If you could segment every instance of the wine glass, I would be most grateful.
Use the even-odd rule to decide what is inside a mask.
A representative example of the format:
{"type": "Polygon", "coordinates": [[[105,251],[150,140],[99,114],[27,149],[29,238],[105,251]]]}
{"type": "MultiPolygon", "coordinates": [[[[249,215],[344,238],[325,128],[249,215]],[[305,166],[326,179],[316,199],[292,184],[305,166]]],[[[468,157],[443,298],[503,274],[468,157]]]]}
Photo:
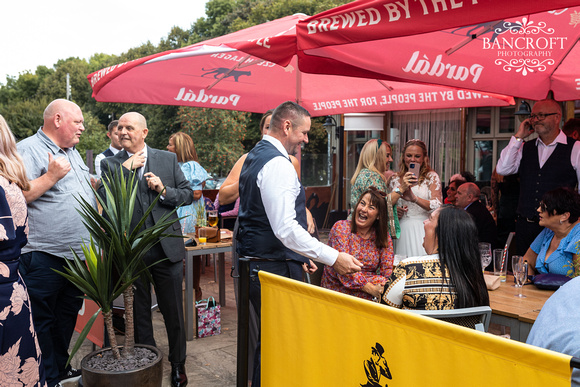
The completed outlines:
{"type": "Polygon", "coordinates": [[[515,295],[516,297],[525,298],[526,296],[522,294],[522,289],[526,279],[527,279],[527,264],[524,260],[522,256],[517,256],[515,254],[512,258],[512,269],[515,281],[515,286],[518,290],[518,294],[515,295]]]}
{"type": "Polygon", "coordinates": [[[480,255],[481,258],[482,270],[485,271],[485,268],[490,264],[492,259],[491,250],[491,244],[489,243],[479,243],[479,247],[480,255]]]}

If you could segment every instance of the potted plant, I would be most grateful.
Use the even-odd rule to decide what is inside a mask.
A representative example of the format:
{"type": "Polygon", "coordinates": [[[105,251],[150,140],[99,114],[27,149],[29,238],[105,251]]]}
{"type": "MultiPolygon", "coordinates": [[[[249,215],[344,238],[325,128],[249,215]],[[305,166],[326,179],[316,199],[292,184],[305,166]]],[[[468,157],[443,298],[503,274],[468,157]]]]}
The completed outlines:
{"type": "Polygon", "coordinates": [[[135,350],[133,315],[133,284],[141,274],[152,280],[143,258],[149,249],[165,236],[164,231],[175,221],[169,218],[173,212],[166,214],[152,227],[142,227],[160,196],[159,194],[132,231],[131,226],[137,192],[137,183],[134,172],[127,177],[118,169],[111,178],[105,176],[102,183],[105,194],[103,198],[92,188],[102,209],[102,214],[84,199],[80,199],[80,212],[84,224],[91,234],[91,240],[82,245],[84,261],[73,250],[74,260],[68,261],[64,272],[58,272],[68,279],[84,292],[85,298],[94,301],[100,308],[91,318],[81,333],[70,355],[69,362],[82,344],[99,313],[102,313],[111,347],[88,354],[81,362],[84,386],[93,386],[118,385],[161,386],[162,374],[162,356],[160,351],[152,346],[138,345],[139,351],[135,350]],[[112,320],[112,302],[122,293],[124,299],[126,326],[124,346],[120,349],[115,337],[112,320]],[[123,369],[115,371],[110,368],[118,369],[124,361],[139,369],[123,369]],[[119,279],[113,283],[113,273],[115,269],[119,275],[119,279]],[[103,364],[99,365],[94,363],[99,359],[103,364]],[[145,363],[149,363],[148,367],[140,367],[145,363]],[[138,359],[144,356],[152,359],[138,359]]]}

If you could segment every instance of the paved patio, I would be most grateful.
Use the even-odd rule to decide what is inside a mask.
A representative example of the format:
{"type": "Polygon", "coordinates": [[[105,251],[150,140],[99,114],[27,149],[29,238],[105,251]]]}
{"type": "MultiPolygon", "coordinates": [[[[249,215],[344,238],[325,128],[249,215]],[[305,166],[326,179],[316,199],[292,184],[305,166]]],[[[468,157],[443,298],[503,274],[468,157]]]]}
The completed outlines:
{"type": "MultiPolygon", "coordinates": [[[[233,279],[230,275],[231,261],[231,253],[226,253],[226,307],[221,307],[221,327],[222,331],[220,335],[198,339],[187,342],[187,354],[186,369],[190,386],[209,387],[227,387],[236,385],[237,331],[237,312],[233,287],[233,279]]],[[[165,355],[163,387],[170,387],[170,365],[167,360],[168,346],[162,315],[159,311],[153,311],[153,320],[157,345],[165,355]]],[[[210,259],[210,266],[206,266],[201,278],[201,285],[204,299],[212,295],[217,301],[219,293],[218,285],[214,278],[214,262],[210,259]]],[[[87,341],[79,351],[72,362],[73,367],[80,368],[80,361],[85,355],[93,350],[92,343],[87,341]]],[[[66,387],[75,387],[76,384],[69,383],[66,387]]],[[[118,336],[118,340],[123,340],[123,336],[118,336]]],[[[77,336],[73,337],[73,344],[77,336]]]]}

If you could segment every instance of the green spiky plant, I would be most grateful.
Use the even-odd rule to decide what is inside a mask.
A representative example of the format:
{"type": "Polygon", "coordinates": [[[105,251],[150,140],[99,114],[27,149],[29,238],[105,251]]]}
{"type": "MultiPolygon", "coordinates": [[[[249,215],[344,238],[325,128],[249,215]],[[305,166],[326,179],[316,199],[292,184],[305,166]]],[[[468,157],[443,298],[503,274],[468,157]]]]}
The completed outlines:
{"type": "Polygon", "coordinates": [[[131,224],[138,187],[134,172],[127,177],[122,173],[121,167],[110,176],[104,176],[102,180],[105,198],[100,197],[94,187],[92,189],[102,209],[102,214],[83,198],[77,200],[80,204],[79,212],[91,236],[90,243],[83,243],[82,248],[85,261],[73,251],[74,260],[68,260],[64,272],[58,272],[71,281],[85,294],[84,298],[92,300],[99,306],[99,310],[91,317],[81,333],[71,352],[69,363],[82,344],[99,313],[102,313],[113,353],[116,359],[134,356],[133,284],[142,274],[151,280],[148,269],[143,260],[144,255],[163,237],[172,236],[163,233],[175,220],[169,218],[175,210],[167,213],[151,227],[144,228],[145,221],[162,194],[159,194],[149,207],[135,228],[131,230],[131,224]],[[113,329],[112,316],[112,302],[122,293],[124,300],[126,325],[125,340],[122,353],[119,349],[113,329]],[[120,274],[117,282],[112,282],[114,268],[120,274]]]}

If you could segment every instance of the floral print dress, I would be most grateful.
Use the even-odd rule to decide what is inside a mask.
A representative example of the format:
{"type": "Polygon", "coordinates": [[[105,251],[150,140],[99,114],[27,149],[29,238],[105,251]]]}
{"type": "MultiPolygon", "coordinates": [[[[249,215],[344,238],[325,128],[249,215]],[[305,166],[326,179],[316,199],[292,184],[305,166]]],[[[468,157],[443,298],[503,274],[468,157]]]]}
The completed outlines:
{"type": "Polygon", "coordinates": [[[340,275],[330,266],[325,266],[321,284],[322,287],[369,300],[373,298],[370,294],[362,290],[365,284],[368,283],[384,285],[391,274],[393,269],[393,248],[390,236],[388,238],[388,245],[386,248],[378,249],[375,244],[375,234],[373,233],[370,238],[365,240],[360,235],[351,233],[351,228],[350,221],[346,220],[336,222],[330,231],[328,245],[341,252],[345,252],[357,258],[363,265],[361,272],[345,275],[340,275]]]}
{"type": "Polygon", "coordinates": [[[21,249],[27,242],[28,227],[26,202],[19,187],[0,176],[0,386],[46,386],[40,348],[38,342],[32,319],[30,303],[26,287],[18,271],[21,249]]]}

